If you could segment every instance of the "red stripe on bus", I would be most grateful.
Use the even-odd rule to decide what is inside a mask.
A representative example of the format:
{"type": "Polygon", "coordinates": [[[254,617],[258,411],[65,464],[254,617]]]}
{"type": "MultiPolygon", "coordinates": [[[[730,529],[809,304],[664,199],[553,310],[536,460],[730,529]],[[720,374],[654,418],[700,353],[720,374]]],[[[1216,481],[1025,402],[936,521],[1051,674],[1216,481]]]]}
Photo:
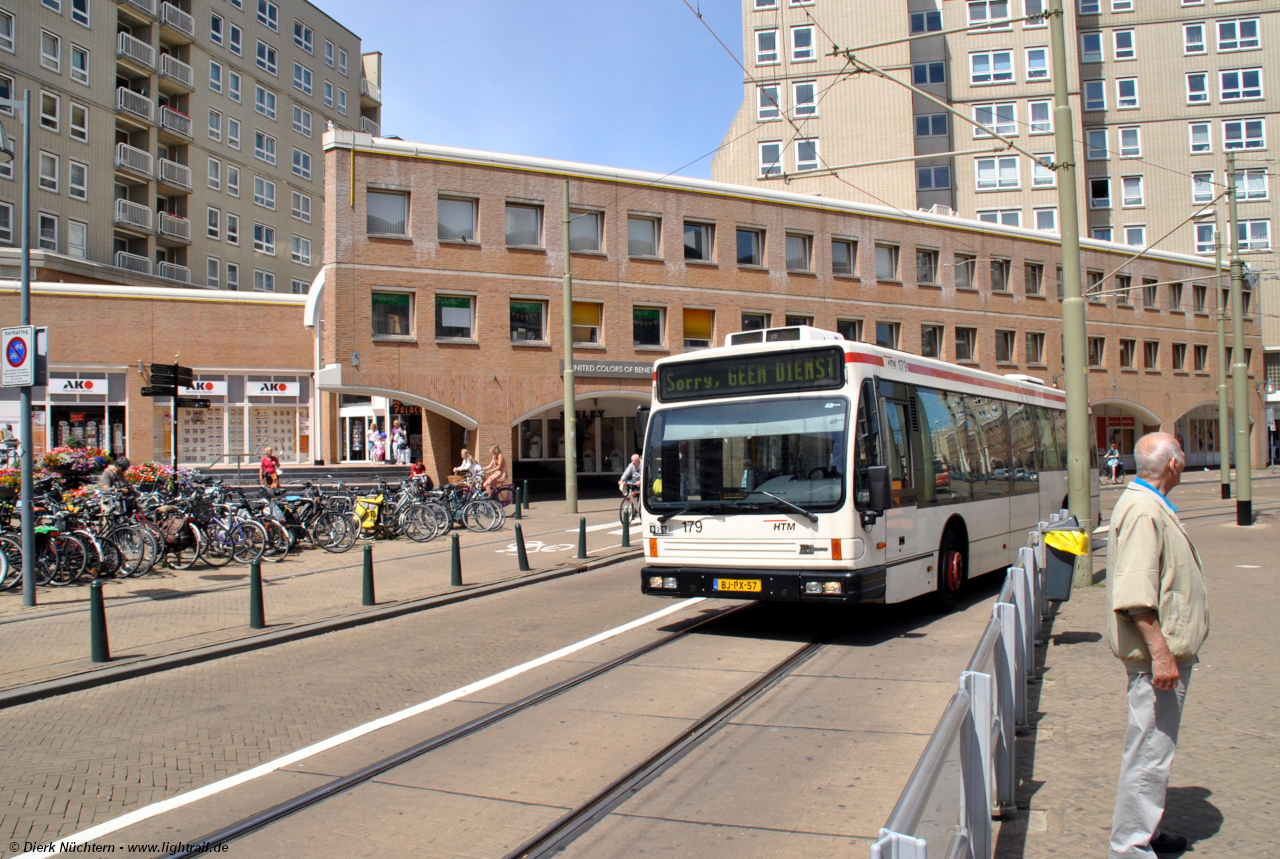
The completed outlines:
{"type": "Polygon", "coordinates": [[[846,352],[846,363],[863,363],[883,366],[883,359],[878,356],[852,352],[846,352]]]}

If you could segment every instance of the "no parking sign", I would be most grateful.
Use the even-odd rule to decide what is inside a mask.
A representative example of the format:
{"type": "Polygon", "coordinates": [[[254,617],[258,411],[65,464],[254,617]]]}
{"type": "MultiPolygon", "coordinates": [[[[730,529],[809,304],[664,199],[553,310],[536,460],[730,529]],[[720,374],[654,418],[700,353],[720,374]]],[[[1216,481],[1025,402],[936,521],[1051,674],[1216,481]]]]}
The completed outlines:
{"type": "Polygon", "coordinates": [[[35,326],[22,326],[0,329],[0,354],[3,354],[0,386],[8,387],[32,386],[35,382],[36,357],[35,326]]]}

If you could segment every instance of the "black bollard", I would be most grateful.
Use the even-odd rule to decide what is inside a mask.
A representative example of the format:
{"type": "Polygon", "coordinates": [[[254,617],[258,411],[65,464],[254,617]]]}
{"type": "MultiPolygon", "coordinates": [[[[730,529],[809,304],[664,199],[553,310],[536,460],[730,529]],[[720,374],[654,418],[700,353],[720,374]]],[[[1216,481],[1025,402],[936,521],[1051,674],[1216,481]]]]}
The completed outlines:
{"type": "Polygon", "coordinates": [[[451,586],[456,587],[462,586],[462,570],[461,566],[459,536],[455,532],[451,537],[451,586]]]}
{"type": "Polygon", "coordinates": [[[621,546],[628,549],[631,545],[630,532],[630,523],[631,519],[629,515],[624,521],[621,546]]]}
{"type": "Polygon", "coordinates": [[[515,501],[514,520],[522,520],[522,495],[520,487],[515,489],[515,501]]]}
{"type": "Polygon", "coordinates": [[[249,624],[251,629],[262,629],[266,627],[264,609],[261,570],[260,561],[254,560],[250,566],[250,620],[249,624]]]}
{"type": "Polygon", "coordinates": [[[580,520],[578,546],[577,559],[587,559],[586,536],[586,526],[585,517],[581,517],[580,520]]]}
{"type": "Polygon", "coordinates": [[[372,545],[366,544],[363,548],[363,582],[362,605],[367,606],[376,606],[373,566],[372,545]]]}
{"type": "Polygon", "coordinates": [[[102,592],[102,580],[95,578],[90,586],[90,614],[91,658],[94,663],[104,663],[110,661],[110,655],[105,610],[104,596],[102,592]]]}
{"type": "Polygon", "coordinates": [[[523,536],[521,526],[518,522],[515,526],[515,537],[516,541],[519,571],[524,572],[531,571],[523,536]]]}
{"type": "Polygon", "coordinates": [[[522,488],[523,502],[524,509],[530,509],[530,499],[529,484],[528,480],[524,480],[522,488]]]}

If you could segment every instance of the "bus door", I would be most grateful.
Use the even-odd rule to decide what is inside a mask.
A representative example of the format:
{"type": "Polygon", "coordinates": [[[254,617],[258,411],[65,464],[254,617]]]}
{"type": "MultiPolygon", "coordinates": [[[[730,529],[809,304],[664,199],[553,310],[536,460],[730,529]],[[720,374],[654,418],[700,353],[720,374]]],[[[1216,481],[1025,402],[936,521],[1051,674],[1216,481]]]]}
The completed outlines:
{"type": "Polygon", "coordinates": [[[917,487],[915,482],[916,454],[912,430],[912,404],[904,399],[885,399],[884,406],[886,425],[887,459],[892,489],[890,510],[886,512],[886,563],[890,564],[916,555],[924,550],[921,543],[915,515],[917,487]]]}

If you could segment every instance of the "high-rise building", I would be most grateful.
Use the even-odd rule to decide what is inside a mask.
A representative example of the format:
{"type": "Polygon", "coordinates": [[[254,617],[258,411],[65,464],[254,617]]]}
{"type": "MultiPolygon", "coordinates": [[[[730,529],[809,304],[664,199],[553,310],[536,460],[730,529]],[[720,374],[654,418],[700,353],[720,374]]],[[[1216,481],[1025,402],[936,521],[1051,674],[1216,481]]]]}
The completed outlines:
{"type": "MultiPolygon", "coordinates": [[[[327,124],[379,134],[381,54],[362,54],[359,38],[306,0],[173,0],[0,0],[0,97],[19,98],[29,88],[32,101],[32,247],[69,258],[43,257],[44,267],[61,268],[69,279],[282,292],[306,292],[318,269],[323,249],[323,182],[320,140],[327,124]]],[[[20,244],[21,124],[6,119],[7,146],[16,159],[0,167],[0,247],[20,244]]]]}

